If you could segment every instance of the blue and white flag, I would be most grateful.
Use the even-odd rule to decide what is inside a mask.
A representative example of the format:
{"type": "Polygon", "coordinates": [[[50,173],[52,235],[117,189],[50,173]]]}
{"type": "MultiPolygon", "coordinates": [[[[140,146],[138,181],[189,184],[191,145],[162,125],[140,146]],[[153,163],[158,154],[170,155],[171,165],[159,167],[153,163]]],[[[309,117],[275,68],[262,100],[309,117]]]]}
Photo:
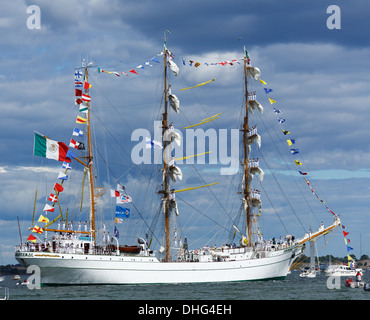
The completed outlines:
{"type": "Polygon", "coordinates": [[[80,71],[75,71],[75,78],[79,78],[83,76],[83,73],[80,71]]]}
{"type": "Polygon", "coordinates": [[[283,123],[286,121],[284,118],[278,118],[278,120],[277,118],[278,122],[282,124],[283,123]]]}
{"type": "Polygon", "coordinates": [[[294,154],[298,154],[299,153],[299,149],[290,149],[291,152],[294,156],[294,154]]]}
{"type": "Polygon", "coordinates": [[[116,206],[116,210],[115,217],[118,218],[129,218],[130,216],[130,209],[118,206],[116,206]]]}
{"type": "Polygon", "coordinates": [[[151,62],[152,61],[159,63],[160,63],[158,59],[155,57],[151,58],[151,62]]]}
{"type": "Polygon", "coordinates": [[[116,227],[115,225],[114,227],[114,236],[117,238],[119,238],[119,232],[117,228],[116,227]]]}
{"type": "Polygon", "coordinates": [[[129,195],[120,193],[118,197],[116,197],[116,204],[120,204],[132,202],[132,198],[129,195]]]}
{"type": "Polygon", "coordinates": [[[162,143],[151,139],[146,137],[146,148],[156,148],[154,147],[161,149],[163,149],[162,143]]]}
{"type": "Polygon", "coordinates": [[[274,108],[273,108],[275,113],[281,113],[281,110],[274,108]]]}
{"type": "Polygon", "coordinates": [[[68,178],[68,176],[62,172],[60,172],[58,176],[58,179],[65,180],[69,179],[68,178]]]}
{"type": "Polygon", "coordinates": [[[77,128],[74,128],[73,132],[73,136],[83,136],[83,131],[77,128]]]}
{"type": "Polygon", "coordinates": [[[65,169],[72,169],[70,163],[64,162],[63,161],[62,168],[65,169]]]}

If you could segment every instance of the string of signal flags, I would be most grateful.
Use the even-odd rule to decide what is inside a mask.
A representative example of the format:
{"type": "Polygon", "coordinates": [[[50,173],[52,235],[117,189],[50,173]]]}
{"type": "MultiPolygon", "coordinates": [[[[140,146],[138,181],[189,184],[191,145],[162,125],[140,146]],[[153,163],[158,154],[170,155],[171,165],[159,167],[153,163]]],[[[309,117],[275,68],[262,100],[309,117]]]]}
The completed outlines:
{"type": "MultiPolygon", "coordinates": [[[[324,204],[326,209],[335,216],[337,216],[326,204],[324,200],[320,198],[320,197],[313,188],[309,180],[307,179],[308,173],[300,170],[298,170],[299,174],[306,177],[303,178],[310,189],[312,193],[320,202],[324,204]]],[[[351,240],[347,238],[348,232],[345,231],[345,226],[341,224],[341,227],[347,251],[347,257],[349,265],[352,266],[353,262],[353,258],[349,254],[350,251],[355,250],[347,244],[349,244],[351,240]]],[[[264,86],[263,88],[266,95],[269,95],[274,89],[264,87],[268,84],[263,80],[259,78],[260,83],[264,86]]],[[[296,139],[287,139],[286,141],[289,147],[291,147],[296,144],[296,139]]],[[[299,149],[295,148],[290,148],[291,155],[299,154],[299,149]]],[[[282,112],[281,110],[274,107],[273,109],[274,113],[280,116],[282,112]]],[[[286,122],[285,118],[278,117],[277,120],[280,125],[286,122]]],[[[298,161],[299,160],[294,159],[295,166],[303,166],[302,162],[298,161]]],[[[277,103],[275,99],[268,97],[270,104],[273,105],[277,103]]],[[[290,131],[282,129],[284,136],[290,135],[290,131]]]]}
{"type": "MultiPolygon", "coordinates": [[[[317,193],[313,188],[309,180],[307,179],[308,173],[304,171],[300,170],[298,170],[299,174],[306,177],[303,178],[310,189],[313,195],[315,195],[318,200],[325,205],[326,209],[331,213],[334,215],[336,215],[327,205],[326,207],[326,202],[322,199],[320,197],[317,193]]],[[[296,146],[296,139],[290,138],[285,140],[290,148],[290,151],[291,155],[296,155],[300,153],[299,149],[297,148],[292,148],[296,146]]],[[[279,116],[277,120],[279,124],[283,124],[286,123],[286,119],[282,117],[280,117],[282,113],[283,112],[279,109],[274,107],[273,109],[274,113],[278,115],[279,116]]],[[[266,95],[270,95],[271,92],[273,92],[273,89],[265,87],[267,84],[264,80],[260,79],[259,78],[260,83],[264,86],[263,90],[264,89],[266,95]]],[[[273,105],[278,104],[276,100],[270,97],[268,97],[268,99],[271,105],[273,105]]],[[[303,166],[302,162],[294,158],[294,162],[296,166],[303,166]]],[[[285,137],[291,134],[289,130],[283,129],[282,130],[282,131],[285,137]]]]}

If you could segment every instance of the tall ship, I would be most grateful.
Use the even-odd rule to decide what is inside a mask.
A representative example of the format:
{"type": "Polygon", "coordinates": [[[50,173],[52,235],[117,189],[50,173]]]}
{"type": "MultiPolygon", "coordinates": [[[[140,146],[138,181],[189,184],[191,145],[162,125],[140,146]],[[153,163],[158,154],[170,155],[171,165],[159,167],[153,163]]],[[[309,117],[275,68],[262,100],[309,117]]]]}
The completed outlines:
{"type": "MultiPolygon", "coordinates": [[[[92,108],[93,92],[89,80],[93,65],[85,65],[75,71],[76,103],[80,109],[76,122],[82,126],[74,129],[69,146],[35,131],[34,155],[63,162],[61,171],[39,218],[35,218],[34,212],[27,240],[16,246],[15,257],[22,265],[40,267],[41,285],[123,284],[160,284],[222,282],[282,279],[286,277],[295,259],[303,253],[306,245],[331,232],[340,225],[340,218],[335,214],[333,223],[327,227],[321,226],[316,232],[307,230],[299,237],[286,234],[281,241],[264,241],[258,221],[262,211],[261,192],[252,187],[253,175],[263,172],[252,152],[252,145],[261,142],[255,124],[250,124],[250,113],[254,110],[263,110],[249,86],[260,77],[260,70],[252,65],[245,49],[239,63],[243,65],[243,112],[239,138],[243,150],[240,162],[241,186],[233,196],[239,202],[242,218],[226,223],[215,223],[223,229],[227,229],[230,236],[222,245],[213,245],[209,242],[194,248],[185,237],[180,237],[180,228],[174,228],[174,221],[179,215],[178,196],[180,192],[190,190],[199,194],[214,187],[215,183],[207,183],[184,189],[175,189],[176,184],[182,179],[183,173],[172,153],[176,144],[181,145],[181,136],[174,128],[179,111],[179,100],[172,91],[169,74],[176,75],[180,71],[167,45],[165,37],[163,55],[163,103],[161,107],[161,141],[146,138],[147,148],[157,148],[161,153],[160,173],[155,196],[150,201],[157,203],[158,211],[152,213],[152,220],[142,222],[147,231],[136,237],[136,243],[121,243],[117,228],[130,214],[129,204],[134,205],[141,217],[139,206],[123,185],[118,182],[108,194],[124,206],[116,206],[114,221],[114,232],[110,235],[103,218],[97,217],[99,203],[106,192],[105,188],[97,187],[95,167],[98,161],[94,156],[94,149],[92,125],[94,112],[92,108]],[[77,222],[71,220],[62,200],[72,166],[74,171],[80,166],[83,175],[82,192],[75,191],[74,198],[80,197],[88,200],[88,219],[77,222]],[[159,235],[154,233],[154,224],[161,220],[159,235]],[[80,151],[84,154],[79,158],[74,154],[80,151]],[[84,143],[77,141],[80,136],[84,136],[84,143]],[[83,196],[86,189],[88,195],[83,196]]],[[[218,117],[212,116],[201,123],[211,121],[218,117]]],[[[144,194],[147,187],[143,185],[141,190],[144,194]]],[[[212,242],[215,232],[209,235],[212,242]]],[[[198,209],[193,205],[193,211],[198,209]]]]}

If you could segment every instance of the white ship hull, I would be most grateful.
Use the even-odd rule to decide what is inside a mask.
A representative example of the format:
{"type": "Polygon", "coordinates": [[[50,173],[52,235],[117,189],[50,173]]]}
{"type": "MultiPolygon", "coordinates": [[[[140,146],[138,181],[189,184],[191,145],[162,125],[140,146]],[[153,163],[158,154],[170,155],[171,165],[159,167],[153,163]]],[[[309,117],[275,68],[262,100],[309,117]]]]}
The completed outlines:
{"type": "Polygon", "coordinates": [[[250,258],[236,261],[184,262],[161,262],[154,257],[146,256],[132,256],[60,254],[37,252],[16,252],[16,259],[26,266],[35,265],[40,268],[42,285],[72,285],[95,284],[159,284],[182,283],[221,282],[280,279],[285,278],[294,259],[297,247],[288,249],[269,252],[268,257],[260,258],[250,258]]]}
{"type": "Polygon", "coordinates": [[[352,268],[348,266],[340,265],[336,266],[332,265],[334,266],[330,266],[325,272],[325,273],[327,276],[346,277],[355,277],[359,272],[362,276],[363,274],[363,270],[359,268],[352,268]]]}

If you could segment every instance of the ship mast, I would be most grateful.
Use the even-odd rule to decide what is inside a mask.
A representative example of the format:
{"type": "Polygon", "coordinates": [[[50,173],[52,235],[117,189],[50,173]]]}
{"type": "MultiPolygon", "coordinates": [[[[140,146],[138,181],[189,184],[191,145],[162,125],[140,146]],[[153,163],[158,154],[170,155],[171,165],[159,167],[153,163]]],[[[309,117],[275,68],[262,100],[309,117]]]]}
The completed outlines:
{"type": "Polygon", "coordinates": [[[244,47],[244,70],[245,92],[245,105],[246,113],[244,118],[243,131],[244,159],[244,179],[245,183],[244,190],[245,211],[246,219],[246,233],[248,242],[248,246],[252,246],[252,240],[251,219],[251,215],[249,201],[250,195],[250,191],[248,179],[248,153],[247,136],[249,128],[248,119],[248,96],[247,75],[248,69],[247,62],[247,58],[245,46],[244,47]]]}
{"type": "MultiPolygon", "coordinates": [[[[91,228],[93,239],[94,237],[94,242],[96,242],[95,233],[95,213],[94,190],[94,184],[93,177],[94,179],[93,170],[93,161],[91,137],[91,120],[90,103],[88,100],[86,103],[88,108],[87,119],[88,117],[87,126],[88,147],[87,166],[89,174],[90,189],[91,213],[90,217],[91,221],[91,228]]],[[[88,82],[88,68],[86,65],[85,70],[85,82],[89,83],[88,82]]],[[[88,94],[89,89],[86,89],[86,93],[88,94]]]]}
{"type": "MultiPolygon", "coordinates": [[[[167,164],[164,160],[164,178],[163,176],[164,184],[164,204],[165,226],[165,261],[169,262],[171,258],[170,245],[170,234],[169,213],[170,215],[169,208],[169,197],[170,189],[168,176],[167,171],[167,164]]],[[[162,135],[164,136],[165,131],[168,129],[168,123],[167,119],[168,111],[168,99],[167,76],[167,57],[168,51],[167,53],[166,38],[166,33],[165,31],[164,40],[164,113],[162,114],[163,118],[162,123],[162,135]]],[[[163,139],[163,159],[167,159],[164,154],[167,148],[168,142],[163,139]]]]}

